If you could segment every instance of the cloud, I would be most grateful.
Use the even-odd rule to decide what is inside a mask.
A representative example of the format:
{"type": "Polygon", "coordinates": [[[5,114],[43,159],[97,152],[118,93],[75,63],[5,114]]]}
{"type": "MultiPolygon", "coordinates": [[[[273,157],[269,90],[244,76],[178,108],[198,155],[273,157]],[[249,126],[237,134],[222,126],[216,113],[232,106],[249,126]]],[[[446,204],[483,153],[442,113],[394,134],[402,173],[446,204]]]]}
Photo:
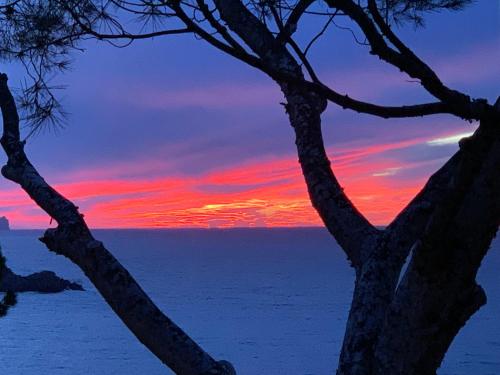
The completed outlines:
{"type": "Polygon", "coordinates": [[[473,135],[473,132],[464,132],[466,133],[461,133],[449,135],[444,137],[435,138],[430,140],[425,143],[430,146],[443,146],[453,144],[457,144],[462,138],[469,137],[473,135]]]}
{"type": "Polygon", "coordinates": [[[372,176],[375,177],[381,177],[392,176],[396,174],[402,167],[391,167],[393,168],[388,168],[380,172],[373,173],[372,176]]]}
{"type": "Polygon", "coordinates": [[[276,107],[283,98],[278,86],[269,80],[269,84],[245,83],[228,83],[208,84],[198,86],[182,87],[173,89],[151,85],[147,86],[140,84],[136,86],[131,90],[124,90],[120,83],[108,84],[109,89],[104,93],[107,99],[114,102],[118,102],[148,110],[149,109],[162,110],[182,108],[188,108],[231,109],[245,109],[257,107],[276,107]]]}
{"type": "MultiPolygon", "coordinates": [[[[421,86],[420,81],[412,79],[405,74],[386,64],[386,62],[375,66],[349,69],[342,71],[324,73],[324,81],[337,91],[344,93],[361,100],[376,101],[382,103],[392,103],[391,99],[411,101],[413,95],[401,95],[402,89],[406,92],[411,91],[423,98],[429,97],[425,89],[421,86]],[[397,93],[397,97],[393,97],[393,93],[397,93]]],[[[451,87],[455,84],[465,85],[476,85],[484,83],[494,87],[493,81],[500,85],[500,66],[498,62],[500,58],[499,38],[473,46],[469,49],[453,55],[432,55],[426,62],[438,75],[443,82],[451,87]]]]}
{"type": "MultiPolygon", "coordinates": [[[[292,226],[321,225],[321,221],[311,205],[299,164],[295,155],[286,155],[277,157],[263,157],[238,163],[224,168],[191,175],[181,175],[163,176],[155,174],[149,177],[140,172],[139,165],[149,159],[132,162],[128,171],[126,163],[118,163],[116,169],[110,164],[91,170],[74,171],[69,178],[61,178],[54,186],[64,195],[76,203],[92,227],[112,228],[119,227],[208,227],[261,226],[292,226]]],[[[404,150],[416,145],[426,144],[428,137],[417,137],[373,145],[346,143],[329,150],[333,168],[346,192],[355,204],[373,223],[378,225],[387,224],[399,212],[424,184],[427,171],[436,164],[434,160],[410,163],[403,163],[387,155],[393,150],[404,150]],[[408,174],[412,170],[419,170],[418,174],[409,178],[399,178],[400,174],[408,174]]],[[[13,187],[0,192],[0,200],[6,214],[11,217],[14,227],[46,227],[51,219],[37,208],[23,192],[13,187]]],[[[444,132],[442,138],[450,137],[444,132]]]]}
{"type": "MultiPolygon", "coordinates": [[[[269,79],[258,82],[246,81],[235,82],[231,81],[197,83],[187,80],[182,86],[170,87],[167,82],[157,80],[147,84],[128,80],[125,87],[121,77],[107,78],[99,77],[98,85],[102,88],[98,94],[107,102],[122,106],[125,105],[146,110],[167,110],[185,108],[202,108],[220,110],[234,110],[276,107],[284,100],[279,87],[269,79]]],[[[392,67],[383,63],[369,67],[347,69],[336,71],[326,70],[321,73],[322,80],[341,93],[345,93],[362,100],[372,100],[387,101],[386,95],[402,89],[426,94],[418,82],[410,81],[406,74],[402,74],[392,67]]],[[[444,82],[473,84],[499,78],[500,65],[496,63],[500,57],[497,39],[491,42],[477,45],[461,53],[450,56],[441,56],[430,58],[429,65],[437,72],[444,82]]],[[[85,87],[95,87],[86,83],[85,87]]]]}
{"type": "Polygon", "coordinates": [[[500,39],[497,38],[490,41],[475,45],[469,49],[459,54],[452,56],[441,57],[437,59],[435,63],[431,65],[439,75],[443,81],[466,83],[471,84],[489,80],[493,80],[500,83],[500,64],[497,63],[500,59],[500,39]]]}

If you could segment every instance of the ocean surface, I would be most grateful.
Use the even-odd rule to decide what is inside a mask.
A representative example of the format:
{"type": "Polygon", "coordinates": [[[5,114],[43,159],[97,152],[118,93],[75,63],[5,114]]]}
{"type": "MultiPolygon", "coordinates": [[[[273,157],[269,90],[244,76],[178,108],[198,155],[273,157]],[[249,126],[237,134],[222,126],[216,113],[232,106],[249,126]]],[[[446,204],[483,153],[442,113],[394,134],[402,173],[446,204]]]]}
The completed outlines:
{"type": "MultiPolygon", "coordinates": [[[[249,229],[213,230],[99,230],[94,233],[131,272],[164,312],[185,330],[217,359],[227,359],[235,365],[239,375],[333,375],[338,357],[353,286],[353,274],[337,244],[324,229],[249,229]]],[[[49,252],[37,239],[42,231],[11,231],[0,233],[0,242],[9,265],[18,273],[25,274],[42,270],[53,270],[61,276],[81,282],[87,291],[46,295],[31,293],[20,294],[17,306],[4,318],[0,319],[0,373],[20,375],[48,374],[55,375],[74,375],[103,374],[109,375],[172,374],[141,345],[114,314],[78,268],[65,258],[49,252]]],[[[440,371],[439,375],[500,375],[500,242],[497,238],[484,262],[478,278],[488,294],[488,304],[473,317],[455,340],[440,371]]]]}

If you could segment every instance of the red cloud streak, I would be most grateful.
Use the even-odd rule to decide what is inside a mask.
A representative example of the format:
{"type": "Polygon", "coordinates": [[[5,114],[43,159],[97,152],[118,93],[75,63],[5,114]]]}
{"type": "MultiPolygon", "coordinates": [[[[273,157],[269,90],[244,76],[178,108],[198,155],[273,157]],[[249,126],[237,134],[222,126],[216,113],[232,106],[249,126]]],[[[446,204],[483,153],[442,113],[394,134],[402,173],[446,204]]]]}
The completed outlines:
{"type": "MultiPolygon", "coordinates": [[[[295,157],[256,161],[217,171],[195,176],[130,179],[116,178],[104,179],[105,171],[95,170],[95,180],[88,177],[93,173],[85,172],[86,178],[76,182],[56,184],[58,190],[77,204],[91,226],[105,228],[195,227],[307,226],[321,225],[321,221],[311,205],[299,166],[295,157]]],[[[398,172],[427,164],[434,166],[435,162],[410,164],[374,157],[388,150],[403,148],[422,142],[422,138],[409,141],[378,145],[348,150],[338,150],[332,156],[332,165],[347,194],[358,208],[376,225],[387,224],[407,203],[423,185],[425,178],[402,179],[398,177],[398,172]]],[[[0,206],[16,228],[46,227],[51,220],[20,190],[14,187],[0,192],[0,206]]]]}

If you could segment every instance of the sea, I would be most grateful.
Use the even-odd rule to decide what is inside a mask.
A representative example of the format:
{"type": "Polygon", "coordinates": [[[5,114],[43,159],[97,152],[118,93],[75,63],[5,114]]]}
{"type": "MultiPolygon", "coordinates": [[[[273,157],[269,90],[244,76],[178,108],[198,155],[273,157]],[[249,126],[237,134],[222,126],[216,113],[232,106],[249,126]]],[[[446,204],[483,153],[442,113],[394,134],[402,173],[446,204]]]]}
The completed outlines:
{"type": "MultiPolygon", "coordinates": [[[[95,234],[129,270],[161,309],[215,358],[228,360],[234,364],[239,375],[319,375],[334,374],[343,336],[353,285],[354,275],[338,245],[323,228],[278,229],[262,229],[94,230],[95,234]]],[[[42,230],[13,230],[0,233],[0,244],[11,268],[17,273],[26,274],[43,270],[51,270],[66,278],[82,283],[86,290],[49,294],[25,293],[19,295],[18,304],[0,322],[0,374],[15,375],[143,375],[173,374],[140,344],[115,315],[80,270],[67,259],[49,252],[39,240],[42,230]]],[[[455,339],[438,374],[443,375],[500,375],[500,242],[497,238],[484,262],[477,278],[488,294],[488,304],[476,313],[455,339]]]]}

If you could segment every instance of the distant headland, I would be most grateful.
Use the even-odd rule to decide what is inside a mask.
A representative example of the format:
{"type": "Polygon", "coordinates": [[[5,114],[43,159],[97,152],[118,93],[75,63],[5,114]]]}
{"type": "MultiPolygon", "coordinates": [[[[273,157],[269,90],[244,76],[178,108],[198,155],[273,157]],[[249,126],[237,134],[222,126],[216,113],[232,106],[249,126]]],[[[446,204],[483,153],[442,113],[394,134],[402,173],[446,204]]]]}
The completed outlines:
{"type": "Polygon", "coordinates": [[[0,230],[10,230],[9,222],[7,218],[8,217],[3,216],[1,217],[0,218],[0,230]]]}

